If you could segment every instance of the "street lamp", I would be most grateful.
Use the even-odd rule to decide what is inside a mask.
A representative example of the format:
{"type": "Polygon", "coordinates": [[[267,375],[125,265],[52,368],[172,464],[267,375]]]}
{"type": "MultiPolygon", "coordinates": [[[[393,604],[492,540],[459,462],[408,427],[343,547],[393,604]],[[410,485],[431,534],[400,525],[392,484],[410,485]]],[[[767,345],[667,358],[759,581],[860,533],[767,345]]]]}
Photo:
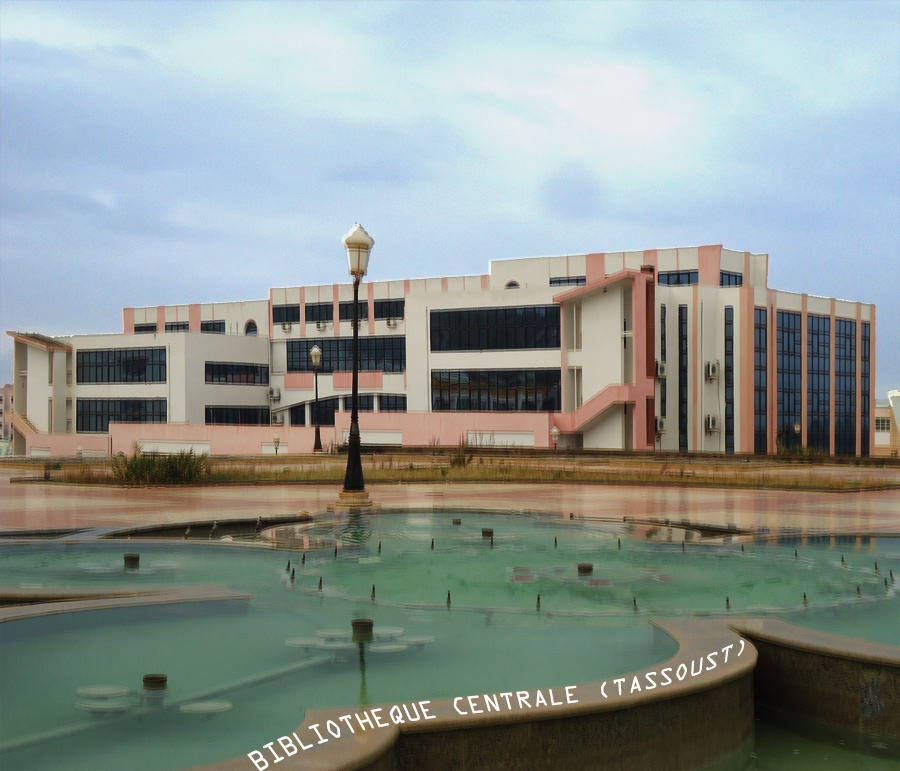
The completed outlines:
{"type": "Polygon", "coordinates": [[[314,452],[322,452],[322,447],[320,433],[319,410],[318,381],[318,372],[321,360],[321,349],[315,344],[310,351],[310,356],[314,369],[315,391],[314,413],[315,415],[315,429],[314,452]]]}
{"type": "Polygon", "coordinates": [[[550,432],[554,450],[558,449],[557,448],[560,434],[560,430],[555,426],[553,426],[550,432]]]}
{"type": "Polygon", "coordinates": [[[279,436],[276,432],[273,437],[273,443],[276,457],[278,455],[278,451],[280,443],[280,438],[279,436]]]}
{"type": "Polygon", "coordinates": [[[359,352],[358,334],[359,320],[358,294],[361,278],[366,274],[369,254],[374,242],[362,226],[357,224],[343,239],[347,255],[349,272],[353,278],[353,331],[352,354],[353,361],[351,398],[352,402],[351,423],[348,441],[348,458],[343,491],[346,493],[361,492],[365,490],[360,451],[360,437],[358,421],[358,386],[359,352]]]}

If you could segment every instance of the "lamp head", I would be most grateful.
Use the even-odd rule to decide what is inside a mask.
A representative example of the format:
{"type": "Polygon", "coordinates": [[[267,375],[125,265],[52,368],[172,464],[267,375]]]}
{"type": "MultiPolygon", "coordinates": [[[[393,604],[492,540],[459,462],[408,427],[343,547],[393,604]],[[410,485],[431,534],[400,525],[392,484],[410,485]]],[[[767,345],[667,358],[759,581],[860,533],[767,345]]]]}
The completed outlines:
{"type": "Polygon", "coordinates": [[[360,279],[366,274],[369,255],[371,250],[374,245],[374,241],[361,225],[357,224],[343,239],[347,254],[349,272],[356,279],[360,279]]]}
{"type": "Polygon", "coordinates": [[[313,363],[314,369],[318,369],[321,361],[321,357],[322,353],[320,348],[315,344],[310,351],[310,357],[313,363]]]}

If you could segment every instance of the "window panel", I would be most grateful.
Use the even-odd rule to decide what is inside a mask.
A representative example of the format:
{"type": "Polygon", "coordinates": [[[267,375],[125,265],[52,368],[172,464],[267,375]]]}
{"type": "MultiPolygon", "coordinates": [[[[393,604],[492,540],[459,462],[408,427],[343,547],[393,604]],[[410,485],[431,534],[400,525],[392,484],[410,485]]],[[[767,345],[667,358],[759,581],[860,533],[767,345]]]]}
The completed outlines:
{"type": "Polygon", "coordinates": [[[105,349],[90,349],[76,351],[76,383],[81,384],[104,383],[159,383],[166,382],[166,349],[162,347],[152,348],[105,349]]]}
{"type": "Polygon", "coordinates": [[[167,421],[167,403],[165,399],[87,399],[77,398],[76,403],[76,433],[107,433],[110,422],[153,423],[167,421]]]}
{"type": "Polygon", "coordinates": [[[430,330],[431,350],[436,351],[497,350],[522,349],[552,349],[560,347],[560,316],[559,305],[455,310],[438,310],[430,312],[430,330]]]}

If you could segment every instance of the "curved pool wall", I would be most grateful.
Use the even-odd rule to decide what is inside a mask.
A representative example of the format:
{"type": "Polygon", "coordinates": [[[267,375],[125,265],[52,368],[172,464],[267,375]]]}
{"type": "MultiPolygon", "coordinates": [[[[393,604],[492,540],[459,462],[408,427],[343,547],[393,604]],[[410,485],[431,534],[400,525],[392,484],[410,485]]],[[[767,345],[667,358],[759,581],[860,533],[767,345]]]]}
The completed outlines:
{"type": "Polygon", "coordinates": [[[788,716],[828,728],[864,749],[876,747],[900,756],[900,648],[821,632],[793,625],[778,619],[749,618],[732,621],[731,626],[755,645],[759,659],[754,675],[755,699],[760,708],[773,712],[776,719],[788,716]]]}
{"type": "MultiPolygon", "coordinates": [[[[426,748],[439,746],[442,740],[438,735],[442,735],[449,741],[456,742],[459,738],[462,747],[468,745],[481,747],[485,740],[488,745],[493,746],[494,742],[490,737],[493,737],[497,731],[507,732],[509,739],[508,744],[514,744],[521,747],[521,743],[524,739],[522,734],[523,730],[527,734],[533,731],[537,731],[550,730],[549,724],[557,720],[563,720],[561,718],[550,715],[544,716],[539,716],[538,713],[533,713],[531,718],[540,717],[540,720],[530,719],[514,719],[510,722],[509,716],[504,720],[500,720],[496,726],[492,726],[489,730],[488,738],[478,739],[477,732],[485,730],[484,725],[473,725],[463,726],[463,734],[455,733],[460,729],[460,725],[450,726],[452,725],[441,726],[442,730],[436,732],[431,729],[431,723],[429,726],[429,730],[425,731],[421,730],[417,731],[411,729],[407,730],[397,730],[396,744],[389,742],[390,748],[383,751],[372,752],[372,747],[377,744],[381,744],[387,740],[387,735],[394,729],[385,729],[369,736],[363,737],[366,741],[362,742],[367,748],[364,752],[358,747],[352,752],[357,752],[353,759],[348,759],[350,763],[347,768],[365,767],[370,761],[376,763],[376,767],[378,762],[377,758],[381,758],[383,762],[396,762],[400,764],[398,767],[403,768],[416,768],[415,760],[410,761],[410,765],[404,765],[407,761],[403,758],[408,758],[425,757],[430,750],[426,748]],[[435,736],[423,738],[418,741],[414,736],[418,734],[435,734],[435,736]],[[539,729],[533,727],[538,722],[546,725],[539,729]],[[466,739],[465,734],[473,730],[475,733],[466,739]],[[391,756],[392,760],[388,761],[385,753],[391,756]],[[455,738],[451,739],[449,738],[455,734],[455,738]],[[361,755],[356,751],[362,751],[361,755]],[[426,752],[426,755],[421,754],[426,752]]],[[[854,561],[851,567],[844,565],[836,569],[844,571],[848,570],[855,571],[861,576],[865,571],[865,563],[871,555],[867,549],[861,550],[857,548],[851,552],[855,555],[854,559],[858,558],[858,564],[854,561]]],[[[785,555],[777,551],[778,562],[790,565],[789,559],[795,559],[793,567],[788,569],[800,568],[804,565],[804,561],[809,558],[802,552],[804,551],[801,547],[801,553],[795,557],[790,549],[790,544],[781,544],[781,551],[783,552],[785,547],[789,550],[785,555]]],[[[595,738],[583,737],[575,742],[577,744],[583,744],[586,742],[593,747],[602,747],[602,744],[598,744],[600,734],[590,734],[595,738]]],[[[239,768],[251,768],[252,766],[244,755],[234,759],[233,763],[237,763],[238,765],[225,764],[229,767],[239,768]]],[[[289,758],[290,763],[279,764],[279,768],[294,767],[300,768],[304,766],[306,761],[302,761],[302,757],[297,758],[289,758]],[[302,765],[295,765],[300,762],[302,765]]],[[[342,738],[340,741],[331,741],[332,746],[340,748],[345,746],[348,750],[355,745],[361,743],[356,739],[345,742],[342,738]]],[[[715,547],[720,554],[724,551],[728,551],[729,555],[733,556],[735,551],[735,545],[723,548],[721,547],[715,547]]],[[[891,613],[895,612],[896,605],[895,601],[889,601],[884,609],[888,611],[889,618],[891,613]]],[[[669,546],[662,545],[662,551],[668,553],[674,552],[676,556],[680,550],[680,546],[676,546],[674,550],[669,546]]],[[[665,719],[674,725],[678,724],[678,719],[677,714],[680,714],[681,708],[676,713],[665,719]]],[[[565,718],[564,722],[568,723],[572,720],[581,720],[584,716],[572,715],[565,718]]],[[[650,735],[648,732],[653,733],[649,729],[639,728],[638,730],[641,736],[646,737],[650,735]]],[[[567,706],[565,707],[555,706],[550,709],[574,709],[577,705],[567,706]]],[[[442,757],[454,757],[451,755],[447,755],[447,750],[445,749],[437,753],[442,757]]],[[[841,598],[840,607],[845,608],[852,608],[853,606],[847,605],[845,601],[841,598]]],[[[879,555],[879,560],[894,559],[896,555],[894,554],[888,557],[879,555]]],[[[274,735],[278,731],[273,731],[268,740],[276,740],[280,737],[274,735]]],[[[149,544],[142,543],[139,548],[143,551],[147,547],[154,548],[149,544]]],[[[550,734],[545,734],[542,740],[544,744],[550,740],[550,734]]],[[[853,640],[847,642],[851,648],[855,648],[857,641],[853,640]]],[[[698,547],[698,553],[703,553],[704,550],[709,551],[708,547],[698,547]]],[[[521,766],[524,767],[536,767],[534,768],[553,767],[547,766],[535,765],[533,766],[521,766]]],[[[836,574],[843,583],[843,573],[837,572],[836,574]]],[[[689,545],[685,554],[690,557],[690,549],[693,548],[689,545]]],[[[627,697],[641,699],[642,694],[633,697],[630,693],[627,697]]],[[[571,727],[569,727],[560,735],[569,736],[565,731],[569,731],[571,727]]],[[[638,757],[640,757],[640,752],[638,748],[634,748],[632,752],[638,752],[638,757]]],[[[560,527],[562,523],[556,520],[555,527],[560,527]]],[[[888,566],[889,563],[882,562],[882,569],[888,566]]],[[[534,575],[538,576],[540,571],[533,571],[534,575]]],[[[840,565],[840,558],[837,556],[837,564],[840,565]]],[[[122,546],[118,545],[118,550],[122,552],[122,546]]],[[[111,544],[112,548],[116,548],[116,544],[111,544]]],[[[497,744],[497,751],[499,751],[500,744],[497,744]]],[[[533,759],[528,762],[537,762],[537,760],[533,759]]],[[[621,704],[620,707],[625,707],[627,704],[621,704]]],[[[304,725],[310,722],[307,718],[304,725]]],[[[850,554],[846,562],[850,562],[850,554]]],[[[875,603],[874,596],[870,600],[875,603]]],[[[313,713],[310,713],[306,716],[309,718],[313,713]]],[[[469,721],[475,716],[469,716],[469,721]]],[[[682,767],[693,767],[690,765],[686,765],[682,767]]],[[[460,749],[459,752],[469,751],[460,749]]],[[[130,546],[125,550],[132,550],[130,546]]],[[[883,598],[877,602],[884,602],[883,598]]],[[[704,741],[708,740],[708,737],[704,737],[704,741]]],[[[637,549],[633,551],[637,555],[637,549]]],[[[346,711],[340,713],[346,715],[346,711]]],[[[445,767],[453,767],[451,764],[445,767]]],[[[670,621],[664,623],[675,623],[670,621]]],[[[518,756],[518,749],[515,754],[518,756]]],[[[881,595],[884,599],[886,595],[881,595]]],[[[725,614],[721,614],[724,619],[725,614]]],[[[815,677],[811,679],[815,682],[815,677]]],[[[561,767],[566,767],[564,763],[561,767]]],[[[829,554],[826,550],[825,555],[829,554]]],[[[238,555],[229,555],[233,557],[238,555]]],[[[809,571],[804,568],[808,574],[809,571]]],[[[643,616],[643,607],[641,614],[643,616]]],[[[220,719],[216,718],[214,722],[220,719]]],[[[833,556],[838,553],[834,552],[833,556]]],[[[499,738],[500,734],[496,734],[499,738]]],[[[606,546],[611,545],[607,543],[606,546]]],[[[828,571],[832,573],[835,571],[828,571]]],[[[45,605],[44,608],[49,607],[45,605]]],[[[438,768],[441,766],[434,766],[438,768]]],[[[697,743],[702,744],[702,742],[697,743]]]]}

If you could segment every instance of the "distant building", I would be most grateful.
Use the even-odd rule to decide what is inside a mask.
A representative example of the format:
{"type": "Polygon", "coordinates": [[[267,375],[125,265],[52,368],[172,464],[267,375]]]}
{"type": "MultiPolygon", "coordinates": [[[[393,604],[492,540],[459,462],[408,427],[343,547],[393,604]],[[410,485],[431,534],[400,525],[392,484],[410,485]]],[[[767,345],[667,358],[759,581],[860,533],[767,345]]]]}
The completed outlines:
{"type": "MultiPolygon", "coordinates": [[[[557,428],[559,447],[762,454],[803,446],[838,455],[870,455],[874,430],[875,306],[768,288],[768,256],[705,246],[491,261],[488,274],[362,283],[360,307],[360,425],[363,444],[422,446],[459,444],[550,447],[557,428]]],[[[351,284],[272,288],[267,299],[240,302],[124,308],[122,333],[57,337],[9,331],[15,343],[15,451],[24,454],[105,454],[128,449],[135,440],[147,450],[193,449],[217,454],[312,451],[314,413],[314,372],[309,353],[314,344],[322,349],[318,415],[326,445],[344,443],[349,429],[353,303],[351,284]]]]}
{"type": "Polygon", "coordinates": [[[11,441],[13,437],[13,423],[12,419],[14,404],[14,388],[12,384],[5,384],[0,392],[0,440],[7,441],[11,441]]]}
{"type": "Polygon", "coordinates": [[[888,391],[888,400],[876,400],[875,413],[875,425],[874,442],[872,456],[900,457],[900,414],[900,390],[888,391]]]}

